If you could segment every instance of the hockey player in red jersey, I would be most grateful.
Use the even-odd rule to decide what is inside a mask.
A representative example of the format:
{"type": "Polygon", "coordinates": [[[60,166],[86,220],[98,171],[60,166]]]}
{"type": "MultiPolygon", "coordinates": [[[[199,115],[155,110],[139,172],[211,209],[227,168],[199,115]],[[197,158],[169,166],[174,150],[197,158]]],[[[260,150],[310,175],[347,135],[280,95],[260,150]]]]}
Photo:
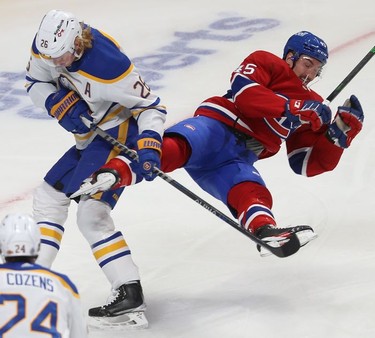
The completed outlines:
{"type": "MultiPolygon", "coordinates": [[[[256,51],[250,54],[231,75],[230,88],[225,95],[211,97],[200,104],[193,117],[180,122],[165,131],[161,152],[150,149],[137,149],[143,167],[136,163],[128,165],[124,157],[120,156],[111,160],[85,182],[80,190],[90,194],[131,184],[140,175],[149,180],[156,178],[152,168],[157,165],[164,173],[183,167],[200,187],[224,203],[242,226],[272,246],[287,245],[292,236],[297,236],[300,245],[289,250],[290,255],[317,236],[310,226],[279,228],[272,212],[272,196],[254,165],[255,161],[275,155],[280,149],[281,144],[285,141],[290,166],[295,173],[309,177],[333,170],[337,165],[344,151],[361,129],[364,116],[359,100],[353,94],[344,105],[339,107],[333,119],[330,108],[324,104],[321,96],[309,88],[309,83],[319,76],[328,59],[328,49],[324,41],[310,32],[302,31],[290,37],[285,46],[282,59],[266,51],[256,51]]],[[[268,254],[258,247],[262,255],[268,254]]]]}

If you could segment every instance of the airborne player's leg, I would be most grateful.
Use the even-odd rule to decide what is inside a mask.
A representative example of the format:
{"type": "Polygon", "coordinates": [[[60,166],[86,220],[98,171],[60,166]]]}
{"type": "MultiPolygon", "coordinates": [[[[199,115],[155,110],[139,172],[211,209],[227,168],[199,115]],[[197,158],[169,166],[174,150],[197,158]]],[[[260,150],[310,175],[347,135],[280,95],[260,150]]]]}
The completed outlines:
{"type": "MultiPolygon", "coordinates": [[[[312,228],[306,225],[302,225],[294,227],[282,228],[277,228],[275,219],[271,211],[272,205],[272,196],[266,187],[257,183],[249,181],[245,181],[233,186],[228,195],[228,206],[232,211],[233,215],[237,217],[242,227],[250,231],[269,244],[275,247],[283,245],[285,249],[291,254],[299,250],[299,248],[305,245],[309,242],[317,237],[312,228]]],[[[262,257],[272,254],[262,247],[258,246],[257,247],[262,257]]]]}
{"type": "MultiPolygon", "coordinates": [[[[282,245],[288,254],[296,252],[300,247],[317,237],[310,226],[301,226],[286,228],[276,228],[276,222],[272,213],[272,197],[259,173],[253,165],[258,159],[254,152],[248,148],[248,142],[234,133],[230,128],[215,120],[203,117],[196,117],[184,121],[168,129],[164,139],[168,141],[163,145],[162,169],[169,171],[183,165],[195,182],[204,190],[227,205],[231,212],[239,221],[242,227],[256,235],[268,244],[278,247],[282,245]]],[[[269,252],[257,247],[262,256],[270,254],[269,252]]]]}

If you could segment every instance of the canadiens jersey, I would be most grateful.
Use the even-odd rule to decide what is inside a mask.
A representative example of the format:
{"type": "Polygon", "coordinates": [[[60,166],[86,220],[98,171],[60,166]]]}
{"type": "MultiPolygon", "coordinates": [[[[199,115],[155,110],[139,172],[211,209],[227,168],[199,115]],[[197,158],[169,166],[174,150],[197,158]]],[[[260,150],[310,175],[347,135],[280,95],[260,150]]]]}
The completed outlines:
{"type": "Polygon", "coordinates": [[[67,276],[52,271],[35,264],[21,263],[7,263],[0,266],[0,337],[12,338],[29,337],[71,337],[82,338],[87,337],[87,331],[86,326],[81,309],[79,295],[75,286],[67,276]]]}
{"type": "MultiPolygon", "coordinates": [[[[100,125],[102,129],[109,129],[118,125],[130,118],[136,118],[140,134],[144,130],[154,130],[162,136],[166,117],[166,111],[158,96],[153,93],[138,73],[135,66],[123,52],[118,43],[111,36],[90,27],[93,38],[91,48],[86,49],[81,58],[68,67],[55,67],[48,64],[40,58],[35,37],[32,45],[30,61],[27,67],[26,80],[27,91],[34,104],[38,107],[45,109],[45,102],[48,96],[61,86],[76,91],[88,105],[95,123],[100,125]]],[[[91,133],[75,135],[78,150],[83,149],[91,142],[95,135],[91,133]]]]}
{"type": "Polygon", "coordinates": [[[314,132],[306,125],[293,129],[290,122],[283,116],[287,99],[313,100],[323,102],[322,97],[306,86],[302,82],[284,60],[266,51],[256,51],[248,56],[232,74],[231,79],[231,86],[226,95],[212,97],[204,101],[198,108],[194,115],[202,115],[216,119],[255,140],[260,144],[259,158],[271,157],[280,150],[281,144],[285,141],[288,152],[289,162],[292,168],[296,173],[311,176],[333,169],[337,164],[342,154],[343,150],[330,142],[325,135],[327,128],[326,124],[318,131],[314,132]]]}

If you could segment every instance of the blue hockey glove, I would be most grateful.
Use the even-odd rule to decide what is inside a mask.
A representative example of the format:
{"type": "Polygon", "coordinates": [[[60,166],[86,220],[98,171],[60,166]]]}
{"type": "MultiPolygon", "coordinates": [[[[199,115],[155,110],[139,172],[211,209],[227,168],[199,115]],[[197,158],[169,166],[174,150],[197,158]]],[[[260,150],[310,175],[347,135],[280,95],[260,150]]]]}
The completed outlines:
{"type": "Polygon", "coordinates": [[[146,130],[138,136],[137,141],[137,152],[139,160],[138,162],[134,161],[130,165],[134,173],[141,175],[144,179],[148,181],[152,181],[157,175],[153,171],[154,167],[160,168],[161,144],[161,138],[159,134],[154,131],[146,130]]]}
{"type": "Polygon", "coordinates": [[[324,124],[329,124],[331,121],[331,111],[329,107],[318,101],[308,100],[299,100],[291,99],[286,102],[285,107],[285,115],[292,125],[293,130],[297,128],[302,124],[310,124],[312,130],[315,131],[319,130],[324,124]]]}
{"type": "Polygon", "coordinates": [[[346,100],[343,106],[338,107],[338,110],[334,119],[327,132],[328,137],[333,143],[339,147],[344,148],[348,148],[356,135],[361,131],[364,118],[363,110],[360,103],[358,99],[355,95],[351,95],[350,99],[346,100]]]}
{"type": "Polygon", "coordinates": [[[80,117],[82,115],[91,121],[93,120],[90,114],[89,108],[86,102],[80,98],[78,94],[71,90],[63,88],[56,92],[49,95],[46,100],[45,106],[50,116],[56,118],[61,126],[69,132],[81,134],[89,132],[90,130],[82,121],[80,117]]]}

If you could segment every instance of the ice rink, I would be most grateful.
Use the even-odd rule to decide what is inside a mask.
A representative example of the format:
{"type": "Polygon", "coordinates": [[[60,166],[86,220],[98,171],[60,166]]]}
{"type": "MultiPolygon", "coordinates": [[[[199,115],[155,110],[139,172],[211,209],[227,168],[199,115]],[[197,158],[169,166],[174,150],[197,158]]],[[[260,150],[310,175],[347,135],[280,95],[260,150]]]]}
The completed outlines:
{"type": "MultiPolygon", "coordinates": [[[[351,94],[356,94],[361,101],[365,114],[364,130],[353,142],[335,171],[313,178],[298,177],[289,169],[284,147],[275,157],[256,163],[274,198],[274,214],[280,226],[310,224],[317,232],[318,238],[295,255],[284,259],[275,257],[261,258],[251,241],[159,178],[152,183],[146,182],[126,189],[113,213],[117,227],[124,233],[140,271],[148,309],[149,329],[115,332],[91,332],[89,337],[178,338],[375,338],[375,88],[375,57],[365,67],[330,105],[333,111],[351,94]]],[[[169,111],[167,126],[192,114],[201,101],[212,95],[222,95],[228,90],[230,74],[250,52],[263,48],[280,56],[286,40],[297,31],[308,30],[323,38],[329,46],[331,54],[322,79],[312,87],[326,98],[375,44],[374,0],[358,0],[344,6],[342,1],[273,0],[258,2],[246,0],[134,1],[109,0],[105,1],[0,0],[0,137],[1,143],[0,218],[11,212],[31,212],[32,191],[42,180],[46,172],[73,143],[73,138],[54,121],[34,108],[25,93],[23,78],[33,37],[45,12],[54,8],[73,12],[85,22],[108,33],[117,39],[153,89],[161,96],[169,111]]],[[[60,253],[53,268],[70,276],[80,290],[84,313],[90,307],[103,304],[110,292],[110,286],[92,256],[89,246],[78,230],[75,221],[76,206],[72,204],[60,253]]],[[[226,208],[199,189],[183,170],[177,170],[171,176],[228,215],[226,208]]]]}

